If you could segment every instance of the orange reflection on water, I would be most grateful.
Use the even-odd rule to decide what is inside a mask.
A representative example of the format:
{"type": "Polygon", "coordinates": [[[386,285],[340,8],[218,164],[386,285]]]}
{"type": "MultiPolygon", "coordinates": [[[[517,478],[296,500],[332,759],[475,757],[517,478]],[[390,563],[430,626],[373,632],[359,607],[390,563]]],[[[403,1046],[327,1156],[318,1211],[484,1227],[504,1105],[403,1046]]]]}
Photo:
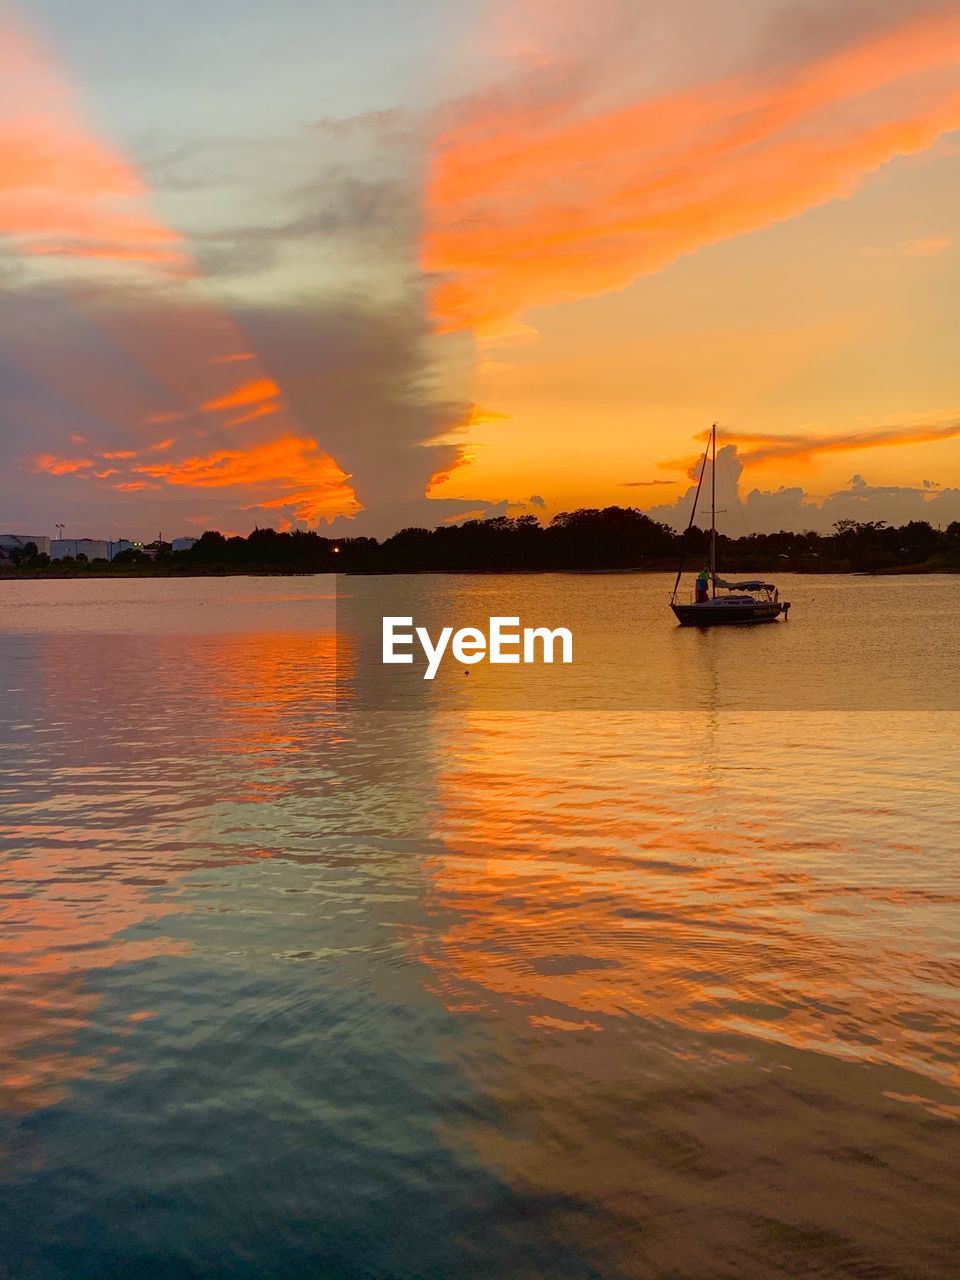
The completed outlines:
{"type": "MultiPolygon", "coordinates": [[[[220,636],[199,654],[200,660],[193,673],[199,687],[217,689],[225,712],[220,747],[224,754],[254,757],[274,753],[294,753],[318,741],[321,718],[328,715],[335,696],[337,663],[346,657],[342,642],[332,630],[315,632],[283,632],[220,636]]],[[[248,759],[244,764],[242,789],[247,799],[266,801],[279,794],[289,783],[277,780],[265,780],[248,759]]]]}
{"type": "Polygon", "coordinates": [[[437,799],[428,901],[441,933],[419,944],[435,990],[464,1024],[480,1025],[484,1034],[458,1048],[458,1062],[490,1107],[449,1126],[448,1141],[468,1149],[606,1275],[785,1276],[880,1272],[903,1245],[903,1214],[915,1224],[917,1273],[947,1280],[957,1111],[955,946],[949,933],[960,895],[943,887],[952,795],[942,764],[957,723],[928,716],[591,714],[437,717],[437,799]]]}
{"type": "MultiPolygon", "coordinates": [[[[424,957],[450,1007],[474,1010],[506,1002],[541,1029],[582,1030],[624,1015],[748,1045],[763,1041],[853,1060],[893,1065],[922,1074],[937,1086],[960,1086],[956,1065],[937,1046],[956,1027],[956,1002],[932,997],[930,983],[946,980],[949,953],[929,930],[941,907],[958,903],[923,860],[937,855],[918,826],[915,845],[902,845],[902,813],[890,844],[857,772],[847,716],[798,716],[792,738],[763,715],[730,716],[711,723],[677,715],[475,715],[464,724],[445,723],[446,766],[438,778],[436,833],[446,851],[429,862],[434,908],[451,923],[424,957]],[[847,746],[846,770],[835,758],[847,746]]],[[[900,796],[934,832],[945,833],[947,816],[905,775],[900,796]]],[[[900,742],[885,742],[891,804],[901,784],[894,761],[915,751],[916,720],[900,742]]],[[[860,743],[856,749],[865,776],[876,766],[860,743]]]]}
{"type": "Polygon", "coordinates": [[[0,1046],[0,1110],[27,1110],[54,1104],[63,1097],[67,1084],[107,1065],[103,1057],[74,1051],[75,1038],[90,1022],[102,998],[84,984],[93,972],[184,951],[186,946],[171,939],[136,940],[122,936],[126,930],[183,908],[151,899],[149,887],[108,873],[91,875],[91,849],[65,847],[50,838],[52,828],[21,826],[12,835],[26,847],[7,874],[5,896],[0,902],[0,979],[4,1033],[0,1046]]]}
{"type": "Polygon", "coordinates": [[[102,972],[188,952],[188,944],[158,931],[157,923],[192,910],[182,880],[188,874],[275,853],[249,842],[234,846],[219,839],[215,815],[241,802],[266,802],[283,794],[291,784],[275,764],[319,737],[319,709],[330,704],[336,640],[331,633],[192,636],[188,655],[182,637],[73,636],[65,649],[48,639],[38,651],[40,702],[33,712],[39,726],[56,732],[38,756],[44,767],[23,769],[22,784],[6,809],[3,833],[7,867],[0,905],[0,1022],[0,1109],[18,1111],[56,1104],[76,1079],[121,1071],[117,1040],[151,1015],[150,1008],[133,1008],[114,1026],[93,980],[102,972]],[[82,1051],[77,1040],[92,1024],[108,1020],[108,1048],[82,1051]]]}

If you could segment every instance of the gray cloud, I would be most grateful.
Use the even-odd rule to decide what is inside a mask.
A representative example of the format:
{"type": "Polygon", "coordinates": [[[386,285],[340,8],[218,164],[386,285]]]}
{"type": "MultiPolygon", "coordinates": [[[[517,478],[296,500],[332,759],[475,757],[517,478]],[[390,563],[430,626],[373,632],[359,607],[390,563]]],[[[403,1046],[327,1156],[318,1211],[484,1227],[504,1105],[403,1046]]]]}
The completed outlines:
{"type": "Polygon", "coordinates": [[[948,10],[948,3],[933,3],[929,0],[844,0],[843,4],[824,3],[820,0],[802,0],[774,10],[765,23],[757,47],[763,65],[781,65],[829,55],[838,48],[856,41],[869,33],[891,28],[914,14],[948,10]]]}
{"type": "MultiPolygon", "coordinates": [[[[209,516],[208,523],[241,530],[295,515],[296,503],[258,508],[257,492],[173,487],[117,492],[110,483],[90,480],[89,472],[52,474],[23,466],[25,457],[46,454],[71,461],[117,450],[147,451],[165,435],[177,438],[162,460],[240,449],[281,432],[268,417],[245,428],[227,427],[218,416],[198,412],[206,366],[192,367],[189,357],[193,336],[207,321],[161,295],[104,287],[82,296],[50,288],[24,288],[0,298],[0,465],[7,480],[0,522],[45,526],[62,519],[78,534],[121,529],[129,534],[180,527],[197,515],[209,516]],[[168,409],[180,415],[173,424],[144,425],[153,413],[168,409]]],[[[305,300],[298,304],[237,308],[233,317],[261,358],[263,368],[280,384],[289,410],[283,430],[314,441],[346,470],[365,512],[346,532],[388,534],[401,522],[434,524],[497,501],[485,497],[438,501],[423,497],[432,476],[457,465],[460,452],[457,436],[469,417],[469,402],[438,395],[433,383],[431,338],[418,295],[388,307],[347,296],[305,300]]],[[[265,486],[260,490],[264,502],[283,497],[265,486]]]]}
{"type": "Polygon", "coordinates": [[[415,217],[406,183],[392,178],[364,179],[333,166],[314,181],[297,189],[294,202],[300,211],[279,223],[259,221],[196,232],[190,242],[202,273],[207,278],[257,274],[276,265],[285,250],[303,245],[318,254],[343,254],[345,250],[366,253],[375,252],[381,264],[391,258],[406,260],[415,230],[415,217]]]}
{"type": "Polygon", "coordinates": [[[313,122],[312,128],[318,133],[340,142],[356,142],[359,136],[372,136],[381,142],[394,145],[408,142],[419,125],[411,113],[401,107],[396,106],[387,109],[369,111],[346,117],[323,117],[313,122]]]}
{"type": "MultiPolygon", "coordinates": [[[[744,493],[740,485],[744,468],[735,445],[725,445],[718,452],[717,485],[718,527],[731,536],[779,530],[829,532],[839,519],[884,520],[896,526],[916,519],[944,525],[960,518],[960,488],[936,488],[925,480],[917,485],[873,486],[860,474],[852,477],[847,487],[818,500],[798,486],[783,487],[773,490],[751,489],[744,493]]],[[[675,502],[649,507],[647,514],[678,529],[685,528],[689,519],[696,487],[693,483],[675,502]]],[[[709,524],[709,513],[702,504],[696,521],[700,525],[709,524]]]]}
{"type": "Polygon", "coordinates": [[[353,477],[363,505],[393,502],[415,496],[421,498],[431,476],[454,465],[460,453],[457,444],[437,443],[437,437],[454,432],[467,422],[469,402],[435,398],[431,390],[428,346],[430,337],[418,299],[380,311],[348,298],[280,307],[240,309],[236,315],[284,392],[296,416],[353,477]]]}
{"type": "MultiPolygon", "coordinates": [[[[287,138],[210,136],[171,146],[158,132],[135,148],[152,185],[171,198],[202,279],[229,283],[236,296],[262,300],[236,304],[231,315],[282,392],[296,436],[316,441],[346,471],[365,510],[349,531],[389,533],[401,522],[434,524],[498,502],[485,496],[440,501],[424,498],[431,477],[459,465],[461,450],[457,438],[471,407],[450,382],[449,367],[471,367],[465,338],[445,339],[445,394],[438,391],[437,340],[430,333],[417,257],[420,165],[412,140],[423,119],[390,109],[346,119],[317,121],[287,138]]],[[[44,265],[49,288],[12,276],[19,289],[0,300],[0,391],[6,411],[0,457],[8,473],[18,473],[17,519],[67,519],[92,534],[120,522],[128,532],[198,517],[234,530],[297,516],[297,502],[265,489],[259,509],[252,493],[209,488],[191,493],[150,476],[157,489],[119,492],[83,473],[23,471],[24,455],[48,452],[60,461],[106,450],[149,448],[161,430],[148,435],[142,425],[157,409],[176,412],[176,426],[161,428],[178,438],[163,460],[201,457],[269,439],[269,417],[234,431],[198,407],[205,399],[196,361],[209,360],[210,345],[197,331],[205,319],[190,316],[190,301],[159,281],[134,289],[106,277],[77,294],[66,262],[59,289],[52,260],[44,265]],[[72,434],[91,441],[84,451],[69,440],[72,434]]],[[[224,311],[211,293],[211,313],[224,311]]]]}

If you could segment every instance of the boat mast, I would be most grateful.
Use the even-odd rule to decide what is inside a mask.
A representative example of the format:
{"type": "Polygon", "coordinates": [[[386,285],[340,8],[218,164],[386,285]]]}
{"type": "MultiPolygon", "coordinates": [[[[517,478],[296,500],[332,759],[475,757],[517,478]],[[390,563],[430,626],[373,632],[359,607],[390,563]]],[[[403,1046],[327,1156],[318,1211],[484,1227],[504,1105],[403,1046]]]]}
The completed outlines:
{"type": "Polygon", "coordinates": [[[709,438],[701,461],[690,517],[681,542],[681,555],[673,590],[671,594],[671,604],[675,601],[682,577],[685,559],[687,538],[694,525],[710,450],[709,438]]]}
{"type": "Polygon", "coordinates": [[[710,560],[712,597],[716,598],[717,591],[716,582],[716,508],[715,504],[716,494],[716,423],[712,427],[711,443],[712,451],[711,482],[711,527],[710,560]]]}

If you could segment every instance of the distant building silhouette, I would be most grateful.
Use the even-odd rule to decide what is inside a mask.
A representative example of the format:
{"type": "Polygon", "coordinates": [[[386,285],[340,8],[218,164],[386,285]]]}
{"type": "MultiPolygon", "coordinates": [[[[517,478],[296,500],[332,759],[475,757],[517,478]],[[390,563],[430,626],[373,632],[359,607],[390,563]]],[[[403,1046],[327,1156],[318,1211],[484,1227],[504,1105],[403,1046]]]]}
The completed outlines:
{"type": "Polygon", "coordinates": [[[82,553],[88,560],[101,559],[111,560],[122,551],[139,545],[123,538],[115,541],[102,539],[80,538],[62,538],[50,540],[49,551],[51,559],[55,561],[70,557],[75,558],[82,553]]]}
{"type": "Polygon", "coordinates": [[[50,554],[51,541],[48,536],[31,534],[18,534],[8,533],[0,535],[0,558],[9,560],[13,551],[23,551],[29,542],[35,544],[38,554],[50,554]]]}

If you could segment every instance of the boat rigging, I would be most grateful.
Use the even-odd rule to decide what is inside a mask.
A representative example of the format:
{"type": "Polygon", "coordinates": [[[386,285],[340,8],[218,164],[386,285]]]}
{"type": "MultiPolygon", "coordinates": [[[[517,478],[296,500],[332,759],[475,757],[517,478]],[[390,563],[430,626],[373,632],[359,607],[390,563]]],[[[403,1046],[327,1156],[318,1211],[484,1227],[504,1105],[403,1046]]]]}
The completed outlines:
{"type": "Polygon", "coordinates": [[[716,483],[717,427],[713,424],[701,465],[690,518],[684,537],[684,542],[694,524],[708,459],[711,464],[711,514],[709,571],[698,576],[695,599],[689,603],[680,603],[677,598],[684,566],[681,558],[671,598],[671,608],[681,626],[703,627],[721,624],[771,622],[788,616],[791,603],[780,600],[778,588],[773,584],[754,579],[737,582],[726,581],[717,575],[716,483]],[[725,593],[718,595],[718,587],[725,593]]]}

